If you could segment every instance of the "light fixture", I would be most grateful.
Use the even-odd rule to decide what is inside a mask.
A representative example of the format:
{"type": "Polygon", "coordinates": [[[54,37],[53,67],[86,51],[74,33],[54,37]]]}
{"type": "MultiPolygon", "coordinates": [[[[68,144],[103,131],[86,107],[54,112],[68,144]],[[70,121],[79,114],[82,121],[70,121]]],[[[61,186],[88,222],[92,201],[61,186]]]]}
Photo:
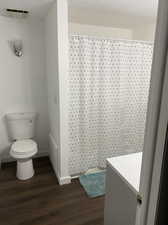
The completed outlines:
{"type": "Polygon", "coordinates": [[[21,57],[23,54],[23,45],[22,40],[17,39],[15,40],[9,41],[11,42],[11,46],[14,52],[14,53],[17,57],[21,57]]]}

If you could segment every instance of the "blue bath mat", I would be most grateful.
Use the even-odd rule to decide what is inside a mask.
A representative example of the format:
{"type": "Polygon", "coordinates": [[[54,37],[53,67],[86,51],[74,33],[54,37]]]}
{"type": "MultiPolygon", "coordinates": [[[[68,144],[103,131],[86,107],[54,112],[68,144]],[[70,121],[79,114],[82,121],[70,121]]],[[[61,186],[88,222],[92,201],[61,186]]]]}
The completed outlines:
{"type": "Polygon", "coordinates": [[[95,173],[90,174],[82,175],[79,178],[80,183],[83,187],[89,197],[93,198],[101,196],[105,194],[105,171],[101,172],[95,173]]]}

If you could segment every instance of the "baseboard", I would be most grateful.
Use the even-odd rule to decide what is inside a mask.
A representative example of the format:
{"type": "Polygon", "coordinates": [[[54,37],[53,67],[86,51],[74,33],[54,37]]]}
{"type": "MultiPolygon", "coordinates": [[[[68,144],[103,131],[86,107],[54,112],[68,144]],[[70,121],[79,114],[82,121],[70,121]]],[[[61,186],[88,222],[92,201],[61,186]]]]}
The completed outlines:
{"type": "Polygon", "coordinates": [[[47,151],[44,151],[37,153],[34,158],[38,158],[42,157],[49,156],[49,152],[47,151]]]}
{"type": "Polygon", "coordinates": [[[71,177],[70,176],[64,177],[58,177],[57,175],[57,178],[60,186],[61,185],[70,184],[71,182],[71,177]]]}
{"type": "Polygon", "coordinates": [[[71,176],[71,180],[76,179],[78,179],[79,178],[81,174],[79,175],[71,176]]]}

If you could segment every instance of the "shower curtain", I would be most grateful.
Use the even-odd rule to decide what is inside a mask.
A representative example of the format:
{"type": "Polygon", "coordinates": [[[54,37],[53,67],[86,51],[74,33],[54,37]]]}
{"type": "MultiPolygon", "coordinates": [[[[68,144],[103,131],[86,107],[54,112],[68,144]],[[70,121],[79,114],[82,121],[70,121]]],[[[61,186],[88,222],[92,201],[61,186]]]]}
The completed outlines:
{"type": "Polygon", "coordinates": [[[70,91],[69,114],[69,140],[70,144],[69,173],[72,175],[82,173],[90,168],[99,167],[104,168],[106,158],[119,155],[142,151],[143,147],[144,134],[150,78],[150,73],[151,69],[153,45],[149,43],[137,41],[115,40],[92,37],[80,36],[70,36],[70,61],[69,84],[70,91]]]}

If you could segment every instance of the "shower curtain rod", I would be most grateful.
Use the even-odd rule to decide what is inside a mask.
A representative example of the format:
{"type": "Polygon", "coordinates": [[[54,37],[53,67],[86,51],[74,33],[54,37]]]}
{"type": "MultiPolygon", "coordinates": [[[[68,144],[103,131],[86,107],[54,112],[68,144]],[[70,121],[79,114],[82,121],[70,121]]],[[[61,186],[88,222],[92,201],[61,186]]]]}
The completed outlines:
{"type": "Polygon", "coordinates": [[[104,37],[102,36],[103,37],[94,36],[84,35],[78,34],[80,35],[76,34],[71,34],[68,36],[73,37],[84,37],[90,39],[105,40],[117,41],[128,42],[140,43],[152,45],[155,43],[151,41],[136,40],[122,39],[116,39],[104,37]]]}

